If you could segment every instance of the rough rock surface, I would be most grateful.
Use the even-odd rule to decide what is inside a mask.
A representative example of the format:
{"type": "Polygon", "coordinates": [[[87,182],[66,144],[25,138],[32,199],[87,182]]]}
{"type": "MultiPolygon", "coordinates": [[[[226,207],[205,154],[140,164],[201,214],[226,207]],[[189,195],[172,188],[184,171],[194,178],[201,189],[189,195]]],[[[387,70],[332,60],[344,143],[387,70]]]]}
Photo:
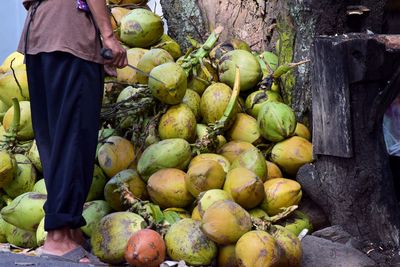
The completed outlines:
{"type": "Polygon", "coordinates": [[[302,267],[363,267],[373,267],[378,265],[367,256],[363,253],[351,247],[338,243],[332,242],[328,240],[321,238],[313,236],[307,236],[302,239],[303,252],[302,267]]]}

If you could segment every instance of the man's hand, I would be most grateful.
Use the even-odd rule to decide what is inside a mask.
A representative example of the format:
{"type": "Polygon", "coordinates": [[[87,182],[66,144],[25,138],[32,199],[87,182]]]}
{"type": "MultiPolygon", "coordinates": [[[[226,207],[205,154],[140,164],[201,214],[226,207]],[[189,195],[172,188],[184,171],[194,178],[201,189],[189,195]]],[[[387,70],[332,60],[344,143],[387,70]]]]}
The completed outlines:
{"type": "Polygon", "coordinates": [[[111,49],[113,57],[113,59],[111,60],[106,61],[106,64],[111,65],[111,66],[121,68],[127,66],[128,62],[127,59],[127,55],[126,51],[121,45],[114,35],[113,36],[109,38],[104,38],[103,36],[103,46],[106,48],[111,49]]]}
{"type": "Polygon", "coordinates": [[[113,59],[105,62],[105,64],[120,68],[125,67],[128,63],[125,49],[121,45],[115,36],[113,32],[110,20],[110,15],[108,10],[106,4],[105,0],[87,0],[88,5],[102,37],[103,42],[103,46],[112,50],[113,59]]]}

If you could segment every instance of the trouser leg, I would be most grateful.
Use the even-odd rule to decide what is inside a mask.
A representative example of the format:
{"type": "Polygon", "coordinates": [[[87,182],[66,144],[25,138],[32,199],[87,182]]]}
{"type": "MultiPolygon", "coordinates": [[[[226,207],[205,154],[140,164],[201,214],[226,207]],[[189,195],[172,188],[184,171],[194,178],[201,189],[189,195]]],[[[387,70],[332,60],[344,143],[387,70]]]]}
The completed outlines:
{"type": "Polygon", "coordinates": [[[103,88],[101,65],[83,60],[67,53],[59,52],[41,53],[35,56],[29,56],[28,64],[31,99],[31,106],[33,113],[33,125],[39,150],[41,154],[45,180],[48,196],[45,206],[45,230],[52,230],[64,227],[77,228],[86,224],[82,215],[83,206],[92,182],[94,162],[99,124],[99,117],[103,88]],[[29,66],[33,61],[40,61],[35,65],[29,66]],[[41,88],[37,88],[40,84],[41,88]],[[46,99],[38,99],[42,97],[46,99]]]}

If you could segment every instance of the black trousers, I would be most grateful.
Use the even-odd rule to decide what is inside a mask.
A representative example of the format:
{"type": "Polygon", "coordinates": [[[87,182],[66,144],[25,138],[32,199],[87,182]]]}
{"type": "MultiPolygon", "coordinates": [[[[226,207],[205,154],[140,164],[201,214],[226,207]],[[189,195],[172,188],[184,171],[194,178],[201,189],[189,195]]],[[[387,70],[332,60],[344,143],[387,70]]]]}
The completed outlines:
{"type": "Polygon", "coordinates": [[[86,224],[82,214],[83,206],[90,188],[93,177],[93,173],[99,123],[99,117],[103,92],[103,73],[101,65],[78,58],[69,53],[59,52],[53,52],[34,55],[26,55],[26,60],[31,106],[33,128],[42,164],[44,178],[48,194],[44,207],[45,213],[45,231],[59,229],[65,227],[78,228],[86,224]]]}

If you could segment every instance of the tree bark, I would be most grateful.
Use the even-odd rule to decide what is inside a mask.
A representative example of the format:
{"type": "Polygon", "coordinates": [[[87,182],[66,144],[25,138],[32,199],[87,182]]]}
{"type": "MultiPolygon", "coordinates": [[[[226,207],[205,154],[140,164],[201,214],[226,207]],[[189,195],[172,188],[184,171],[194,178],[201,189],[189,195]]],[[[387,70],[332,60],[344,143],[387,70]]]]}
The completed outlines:
{"type": "Polygon", "coordinates": [[[364,35],[344,35],[336,37],[325,37],[316,39],[312,57],[314,61],[313,82],[313,151],[316,158],[315,164],[303,167],[298,174],[297,178],[305,191],[313,200],[318,202],[328,215],[332,224],[340,225],[351,234],[363,240],[374,241],[377,245],[398,247],[400,235],[400,207],[397,203],[393,181],[383,136],[382,123],[384,112],[400,91],[400,49],[393,45],[393,40],[380,36],[364,35]]]}

